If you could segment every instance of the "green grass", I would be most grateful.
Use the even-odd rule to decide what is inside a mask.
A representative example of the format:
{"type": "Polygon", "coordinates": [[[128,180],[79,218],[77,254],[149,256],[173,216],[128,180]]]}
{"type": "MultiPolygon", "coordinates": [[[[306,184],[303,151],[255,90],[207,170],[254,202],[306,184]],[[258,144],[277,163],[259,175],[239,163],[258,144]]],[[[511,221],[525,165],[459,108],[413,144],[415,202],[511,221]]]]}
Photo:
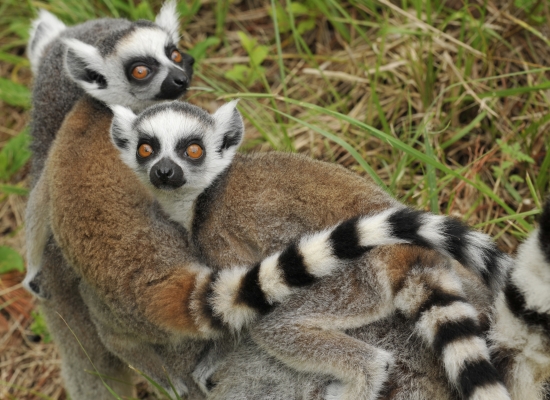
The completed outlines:
{"type": "MultiPolygon", "coordinates": [[[[490,8],[483,2],[452,3],[432,0],[403,0],[397,5],[386,0],[306,0],[299,2],[241,2],[237,4],[219,0],[206,3],[196,0],[179,3],[182,25],[181,45],[197,59],[194,86],[187,99],[208,108],[232,98],[241,98],[239,107],[247,123],[247,138],[242,151],[278,150],[299,152],[343,165],[363,175],[368,175],[400,200],[424,209],[458,216],[495,237],[504,249],[511,251],[534,226],[537,210],[550,187],[550,135],[546,134],[550,121],[550,69],[545,66],[550,58],[550,44],[543,33],[550,20],[542,1],[517,0],[509,7],[490,8]]],[[[28,136],[23,128],[28,117],[30,78],[29,64],[23,53],[30,21],[37,7],[44,7],[70,25],[94,18],[108,16],[152,19],[160,7],[160,1],[84,0],[17,1],[5,0],[0,5],[0,99],[5,104],[0,113],[0,230],[9,232],[0,237],[0,245],[21,251],[15,239],[22,235],[18,205],[25,197],[28,136]]]]}

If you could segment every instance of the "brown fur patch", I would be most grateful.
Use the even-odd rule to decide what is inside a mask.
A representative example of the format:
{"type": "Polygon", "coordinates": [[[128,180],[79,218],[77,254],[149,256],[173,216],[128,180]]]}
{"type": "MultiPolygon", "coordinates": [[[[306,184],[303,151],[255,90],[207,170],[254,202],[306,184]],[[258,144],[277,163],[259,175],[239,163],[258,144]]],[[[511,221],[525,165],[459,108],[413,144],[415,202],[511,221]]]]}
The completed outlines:
{"type": "Polygon", "coordinates": [[[422,266],[441,265],[443,257],[434,251],[421,248],[417,246],[409,245],[405,245],[388,246],[381,256],[384,263],[387,268],[387,272],[389,277],[393,292],[396,293],[404,286],[405,280],[411,269],[417,266],[422,266]]]}

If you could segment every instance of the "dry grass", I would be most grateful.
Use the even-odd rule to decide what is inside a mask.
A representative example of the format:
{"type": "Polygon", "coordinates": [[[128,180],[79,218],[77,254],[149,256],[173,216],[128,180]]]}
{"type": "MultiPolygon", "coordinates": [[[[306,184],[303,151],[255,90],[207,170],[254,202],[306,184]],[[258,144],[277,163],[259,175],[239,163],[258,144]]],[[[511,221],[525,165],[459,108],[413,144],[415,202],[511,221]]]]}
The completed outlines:
{"type": "MultiPolygon", "coordinates": [[[[517,8],[518,2],[418,2],[419,8],[385,1],[349,3],[310,0],[306,4],[315,19],[313,28],[301,34],[292,30],[310,18],[296,13],[294,22],[281,20],[281,13],[275,26],[272,5],[262,1],[242,1],[231,5],[226,14],[220,13],[214,1],[204,3],[198,13],[185,20],[182,46],[189,49],[223,31],[221,43],[209,49],[198,65],[191,101],[212,110],[224,98],[241,97],[241,109],[247,120],[246,150],[291,150],[339,163],[362,174],[374,173],[397,197],[420,207],[459,216],[495,236],[503,249],[512,252],[531,226],[541,197],[548,189],[550,159],[548,134],[550,98],[549,71],[545,68],[550,58],[550,6],[545,2],[525,2],[543,21],[534,21],[528,10],[517,8]],[[258,41],[254,47],[266,46],[267,54],[260,67],[243,47],[239,30],[258,41]],[[319,11],[322,5],[332,5],[328,11],[319,11]],[[246,71],[237,78],[227,71],[239,72],[246,71]],[[522,154],[531,157],[533,162],[522,160],[522,154]],[[372,128],[386,132],[385,138],[372,128]],[[280,31],[278,46],[275,27],[280,31]]],[[[38,396],[25,390],[30,388],[54,399],[64,399],[60,384],[59,360],[52,344],[33,343],[30,329],[32,301],[19,287],[20,273],[0,275],[0,381],[0,398],[32,399],[38,396]]],[[[22,219],[25,197],[0,193],[0,246],[9,246],[23,253],[22,219]]],[[[0,149],[24,128],[29,114],[22,108],[0,103],[0,149]]],[[[29,86],[31,77],[26,63],[0,61],[0,76],[29,86]]],[[[23,55],[23,41],[8,30],[0,32],[0,54],[23,55]]],[[[27,177],[27,166],[10,177],[9,185],[24,184],[27,177]]],[[[28,21],[31,9],[12,3],[22,21],[28,21]]],[[[98,15],[109,12],[100,0],[92,1],[98,15]]],[[[51,8],[60,9],[59,2],[52,1],[51,8]]]]}

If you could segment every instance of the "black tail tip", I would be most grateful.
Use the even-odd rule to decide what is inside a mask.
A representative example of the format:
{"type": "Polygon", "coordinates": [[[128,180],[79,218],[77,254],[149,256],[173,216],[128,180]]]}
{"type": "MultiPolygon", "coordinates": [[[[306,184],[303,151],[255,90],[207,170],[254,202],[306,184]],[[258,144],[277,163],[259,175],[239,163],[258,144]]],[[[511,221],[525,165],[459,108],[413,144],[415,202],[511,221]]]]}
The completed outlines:
{"type": "Polygon", "coordinates": [[[539,220],[540,231],[539,232],[539,240],[542,252],[544,253],[546,259],[550,264],[550,195],[546,200],[541,214],[539,220]]]}

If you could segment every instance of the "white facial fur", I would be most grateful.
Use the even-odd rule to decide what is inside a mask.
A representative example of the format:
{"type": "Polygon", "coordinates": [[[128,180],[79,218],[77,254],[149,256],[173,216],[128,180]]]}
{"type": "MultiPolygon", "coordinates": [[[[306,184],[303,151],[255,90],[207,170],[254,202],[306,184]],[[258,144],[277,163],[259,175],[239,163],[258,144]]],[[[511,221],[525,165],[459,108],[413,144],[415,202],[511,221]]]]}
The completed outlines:
{"type": "Polygon", "coordinates": [[[75,39],[63,39],[67,49],[65,60],[65,67],[72,79],[91,96],[109,105],[117,104],[129,107],[134,111],[138,112],[151,105],[165,99],[173,99],[183,94],[183,90],[175,96],[166,96],[166,91],[162,86],[168,75],[178,71],[187,81],[185,88],[191,79],[192,70],[187,58],[180,64],[173,62],[166,50],[177,46],[179,25],[175,2],[171,1],[165,3],[156,19],[156,25],[136,25],[114,45],[114,49],[102,50],[75,39]],[[139,60],[154,60],[153,72],[148,79],[138,82],[129,76],[130,65],[140,65],[139,60]],[[87,74],[90,70],[99,74],[104,78],[102,82],[90,79],[87,74]]]}
{"type": "Polygon", "coordinates": [[[194,203],[197,198],[231,163],[243,136],[242,118],[236,109],[237,100],[224,105],[211,116],[194,106],[186,105],[188,112],[172,107],[177,102],[155,106],[136,117],[129,109],[119,106],[111,106],[114,116],[111,131],[111,138],[120,151],[123,162],[136,172],[141,180],[152,192],[172,219],[190,229],[194,203]],[[170,159],[182,169],[186,181],[184,185],[174,190],[159,189],[150,182],[150,173],[153,166],[160,160],[165,158],[170,159]],[[200,163],[191,162],[175,150],[177,143],[188,138],[198,139],[203,148],[204,153],[200,163]],[[136,153],[139,141],[142,136],[149,136],[158,139],[160,146],[154,157],[146,163],[139,163],[136,153]],[[228,148],[221,148],[227,135],[231,139],[228,148]]]}

